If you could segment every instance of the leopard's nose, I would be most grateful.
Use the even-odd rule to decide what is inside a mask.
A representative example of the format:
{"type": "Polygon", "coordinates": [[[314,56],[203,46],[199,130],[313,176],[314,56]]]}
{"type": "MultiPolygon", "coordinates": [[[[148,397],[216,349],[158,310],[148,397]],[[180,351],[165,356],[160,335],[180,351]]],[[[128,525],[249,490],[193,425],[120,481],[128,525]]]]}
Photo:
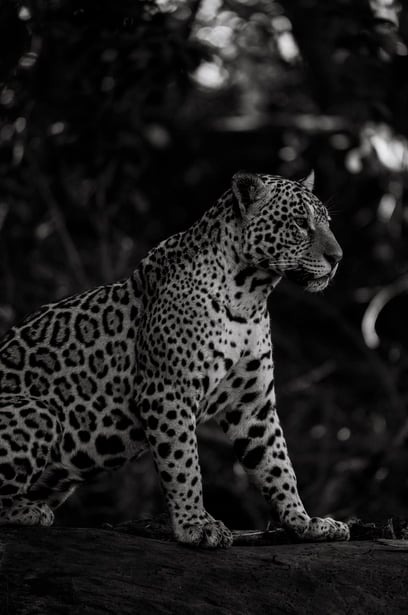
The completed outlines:
{"type": "Polygon", "coordinates": [[[338,244],[335,246],[331,246],[329,251],[327,248],[324,254],[324,257],[331,266],[332,268],[339,263],[343,256],[343,252],[339,245],[338,244]]]}

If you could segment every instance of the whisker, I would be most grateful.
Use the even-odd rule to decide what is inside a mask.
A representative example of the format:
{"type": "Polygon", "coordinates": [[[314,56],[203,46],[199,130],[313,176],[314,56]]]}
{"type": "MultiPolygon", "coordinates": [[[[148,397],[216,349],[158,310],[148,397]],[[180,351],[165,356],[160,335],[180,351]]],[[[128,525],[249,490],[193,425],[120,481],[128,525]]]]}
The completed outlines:
{"type": "Polygon", "coordinates": [[[336,208],[335,197],[336,199],[335,195],[331,195],[323,204],[331,215],[335,215],[340,213],[343,211],[340,209],[336,208]]]}
{"type": "Polygon", "coordinates": [[[275,261],[277,262],[272,261],[268,261],[268,264],[271,266],[284,267],[296,267],[298,263],[291,261],[284,262],[280,261],[275,261]]]}
{"type": "Polygon", "coordinates": [[[334,194],[330,196],[329,196],[326,201],[323,202],[323,205],[328,208],[331,206],[335,199],[335,195],[334,194]]]}

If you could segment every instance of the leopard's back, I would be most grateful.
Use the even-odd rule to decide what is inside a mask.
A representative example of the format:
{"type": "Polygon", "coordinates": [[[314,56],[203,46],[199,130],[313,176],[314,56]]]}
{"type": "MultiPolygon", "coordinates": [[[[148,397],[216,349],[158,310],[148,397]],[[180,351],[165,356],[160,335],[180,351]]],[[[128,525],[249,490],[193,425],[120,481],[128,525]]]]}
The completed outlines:
{"type": "Polygon", "coordinates": [[[131,279],[94,289],[45,306],[16,326],[3,338],[0,347],[0,413],[16,412],[10,436],[16,438],[17,429],[28,442],[34,427],[40,435],[46,428],[40,421],[57,422],[60,437],[52,442],[53,468],[72,467],[77,479],[99,467],[116,468],[137,453],[143,439],[133,404],[136,368],[135,347],[136,332],[142,308],[138,290],[131,279]],[[17,398],[26,401],[25,405],[15,403],[17,398]]]}
{"type": "Polygon", "coordinates": [[[21,324],[12,328],[0,342],[0,395],[25,394],[37,398],[46,399],[61,396],[61,385],[69,379],[76,390],[71,393],[79,400],[89,401],[90,393],[103,381],[106,389],[108,372],[113,387],[113,379],[120,374],[129,381],[135,369],[134,354],[134,341],[141,310],[140,299],[135,297],[130,279],[113,284],[99,287],[45,306],[23,320],[21,324]]]}

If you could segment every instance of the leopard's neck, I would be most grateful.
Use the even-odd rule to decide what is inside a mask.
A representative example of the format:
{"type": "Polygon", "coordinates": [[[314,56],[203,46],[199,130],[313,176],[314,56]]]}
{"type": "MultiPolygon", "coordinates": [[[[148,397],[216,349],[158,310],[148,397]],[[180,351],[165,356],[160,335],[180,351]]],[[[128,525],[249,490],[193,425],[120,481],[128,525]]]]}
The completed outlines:
{"type": "Polygon", "coordinates": [[[240,222],[234,211],[232,200],[227,193],[223,198],[223,203],[218,202],[187,230],[172,236],[161,243],[143,259],[133,275],[147,296],[153,296],[166,276],[173,277],[176,269],[184,275],[193,276],[196,284],[211,297],[234,312],[252,318],[265,312],[268,297],[281,279],[279,275],[249,265],[242,260],[240,240],[240,222]]]}

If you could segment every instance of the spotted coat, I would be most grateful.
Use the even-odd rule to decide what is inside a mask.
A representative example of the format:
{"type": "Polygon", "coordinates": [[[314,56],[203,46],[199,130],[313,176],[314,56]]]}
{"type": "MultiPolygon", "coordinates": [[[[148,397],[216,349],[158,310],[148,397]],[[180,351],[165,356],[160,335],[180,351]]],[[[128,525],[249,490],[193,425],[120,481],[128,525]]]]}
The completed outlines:
{"type": "Polygon", "coordinates": [[[0,342],[0,523],[51,525],[54,510],[84,481],[102,471],[118,468],[147,448],[151,449],[172,518],[175,535],[180,542],[211,547],[231,545],[232,533],[204,509],[196,437],[196,425],[213,417],[232,441],[236,455],[280,517],[282,523],[306,539],[347,539],[349,527],[331,519],[310,518],[300,500],[292,467],[276,411],[271,336],[266,299],[283,276],[314,292],[325,288],[335,273],[342,252],[329,228],[328,210],[313,194],[311,175],[302,184],[274,176],[236,173],[231,188],[191,228],[168,239],[151,251],[128,279],[44,306],[10,331],[0,342]]]}

